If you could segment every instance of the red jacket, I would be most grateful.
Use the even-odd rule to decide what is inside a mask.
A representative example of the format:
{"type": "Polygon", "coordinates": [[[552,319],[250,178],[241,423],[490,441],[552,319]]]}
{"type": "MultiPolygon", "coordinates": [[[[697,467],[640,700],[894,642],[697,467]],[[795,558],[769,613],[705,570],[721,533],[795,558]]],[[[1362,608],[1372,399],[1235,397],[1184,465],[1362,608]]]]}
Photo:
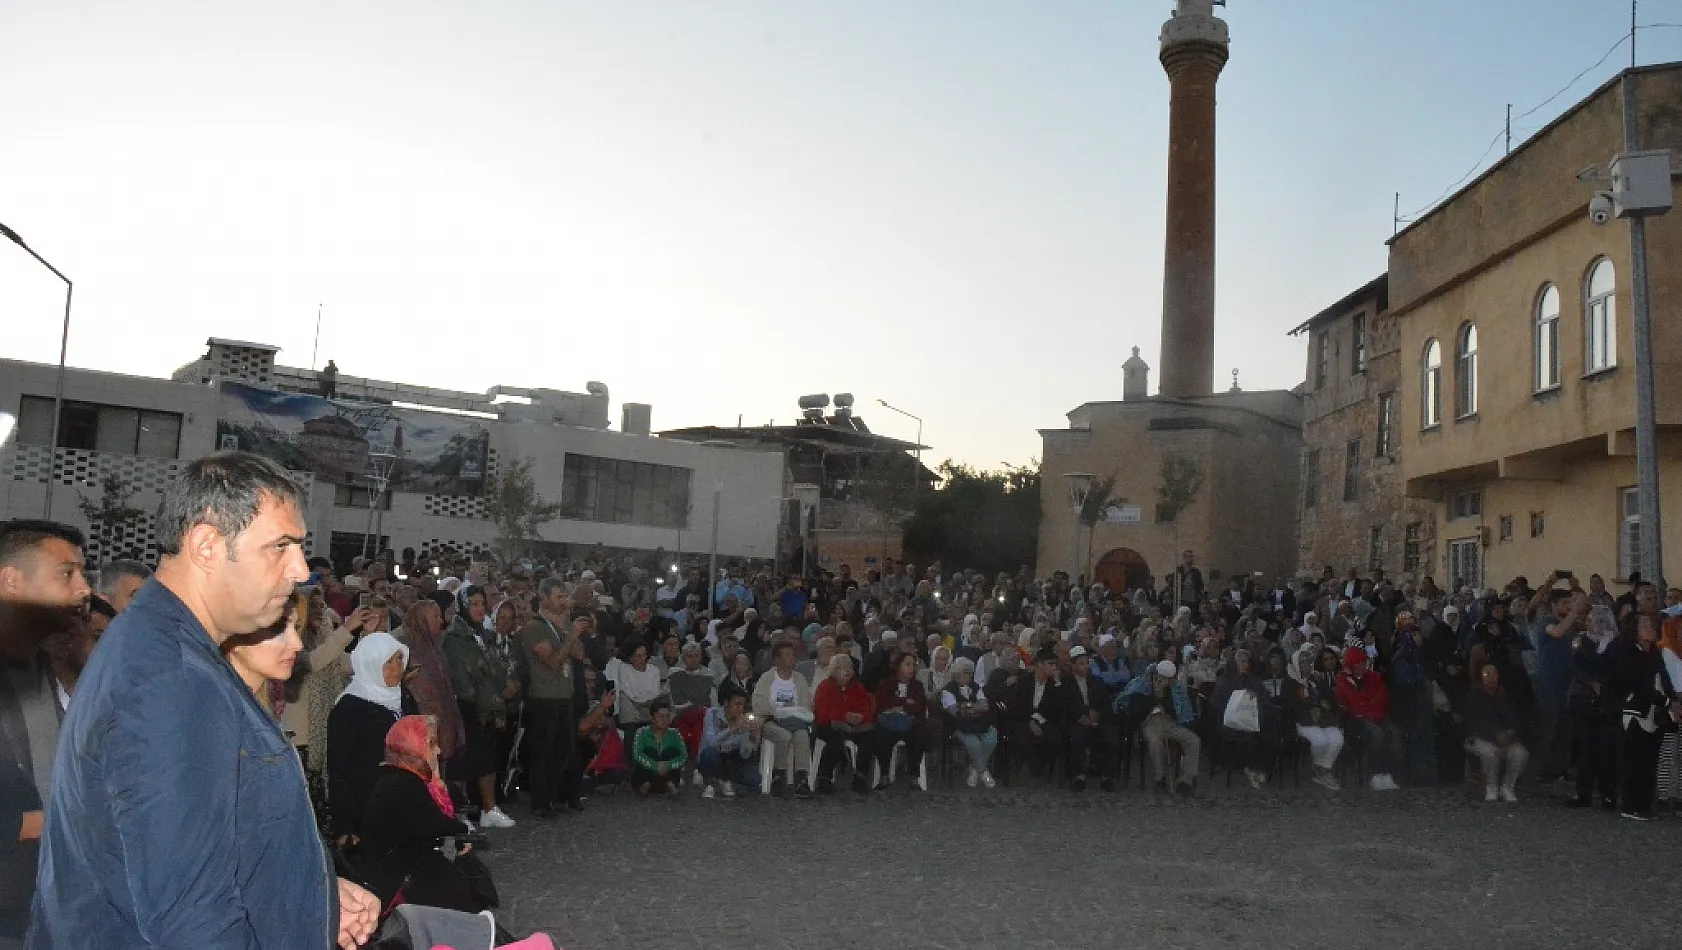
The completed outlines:
{"type": "Polygon", "coordinates": [[[1356,718],[1374,722],[1381,722],[1387,719],[1389,702],[1388,691],[1383,676],[1368,669],[1358,684],[1348,672],[1339,673],[1336,683],[1336,692],[1339,703],[1347,714],[1356,718]]]}
{"type": "Polygon", "coordinates": [[[886,710],[900,708],[920,726],[924,723],[927,713],[927,698],[921,682],[914,677],[910,681],[902,683],[895,677],[883,678],[878,687],[875,698],[877,710],[886,710]],[[901,697],[898,692],[903,685],[905,689],[905,696],[901,697]]]}
{"type": "Polygon", "coordinates": [[[873,723],[875,718],[875,703],[870,693],[857,678],[850,679],[845,690],[840,689],[832,678],[826,677],[818,686],[813,698],[815,726],[825,726],[843,722],[847,713],[857,713],[863,716],[863,723],[873,723]]]}

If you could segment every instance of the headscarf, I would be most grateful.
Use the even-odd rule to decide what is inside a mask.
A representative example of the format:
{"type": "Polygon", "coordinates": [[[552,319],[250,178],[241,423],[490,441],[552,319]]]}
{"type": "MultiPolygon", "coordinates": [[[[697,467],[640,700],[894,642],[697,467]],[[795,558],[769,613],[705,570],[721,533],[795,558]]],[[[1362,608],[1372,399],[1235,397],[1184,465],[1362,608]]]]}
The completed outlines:
{"type": "Polygon", "coordinates": [[[941,690],[952,680],[952,651],[942,644],[932,651],[928,671],[931,683],[931,692],[937,692],[941,690]],[[938,670],[936,661],[943,652],[949,660],[946,670],[938,670]]]}
{"type": "Polygon", "coordinates": [[[421,713],[437,718],[442,760],[450,760],[465,743],[465,730],[449,676],[447,661],[438,644],[440,625],[423,603],[418,603],[405,614],[404,628],[410,642],[411,654],[420,670],[409,686],[421,713]]]}
{"type": "Polygon", "coordinates": [[[387,764],[414,774],[424,782],[433,801],[446,817],[454,818],[456,814],[453,803],[447,790],[428,761],[430,738],[436,722],[429,715],[403,716],[388,730],[385,740],[385,760],[387,764]]]}
{"type": "Polygon", "coordinates": [[[379,631],[364,635],[351,654],[352,678],[350,684],[338,697],[353,696],[381,706],[397,715],[401,715],[402,686],[386,686],[383,667],[393,654],[401,654],[406,667],[410,653],[409,648],[388,633],[379,631]]]}

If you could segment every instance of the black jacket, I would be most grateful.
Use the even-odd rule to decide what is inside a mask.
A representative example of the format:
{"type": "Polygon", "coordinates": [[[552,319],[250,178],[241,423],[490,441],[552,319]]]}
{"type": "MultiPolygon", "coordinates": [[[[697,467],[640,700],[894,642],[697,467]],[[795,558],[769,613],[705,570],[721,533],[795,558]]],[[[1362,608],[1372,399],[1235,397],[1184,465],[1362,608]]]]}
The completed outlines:
{"type": "Polygon", "coordinates": [[[1027,724],[1035,713],[1041,715],[1047,724],[1062,729],[1079,714],[1075,712],[1080,697],[1066,680],[1047,680],[1038,705],[1034,704],[1035,678],[1031,671],[1024,671],[1017,683],[1009,702],[1009,719],[1021,724],[1027,724]],[[1071,693],[1076,693],[1071,701],[1071,693]]]}
{"type": "Polygon", "coordinates": [[[401,889],[405,901],[475,914],[484,908],[473,892],[471,882],[438,849],[442,838],[464,834],[467,829],[461,821],[446,816],[438,807],[420,776],[403,769],[382,765],[360,821],[361,847],[355,862],[369,888],[386,907],[401,889]]]}
{"type": "Polygon", "coordinates": [[[39,841],[18,841],[23,815],[28,812],[42,810],[43,804],[34,781],[32,754],[21,701],[13,684],[11,671],[0,663],[0,939],[15,938],[21,941],[27,928],[35,886],[39,841]]]}
{"type": "Polygon", "coordinates": [[[334,837],[359,833],[359,825],[385,758],[385,737],[399,717],[383,706],[355,696],[345,695],[334,706],[328,720],[327,792],[334,837]]]}

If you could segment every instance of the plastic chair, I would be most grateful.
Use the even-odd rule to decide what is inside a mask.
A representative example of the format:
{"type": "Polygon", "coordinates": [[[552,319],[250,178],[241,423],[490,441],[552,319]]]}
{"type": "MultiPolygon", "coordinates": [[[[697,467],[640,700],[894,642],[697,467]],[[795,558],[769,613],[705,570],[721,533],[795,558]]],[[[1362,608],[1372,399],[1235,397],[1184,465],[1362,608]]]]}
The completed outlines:
{"type": "MultiPolygon", "coordinates": [[[[761,795],[771,795],[775,766],[776,752],[775,743],[767,736],[762,734],[760,750],[761,788],[761,795]]],[[[786,773],[787,780],[791,785],[795,779],[794,757],[791,753],[789,764],[786,773]]],[[[816,748],[813,753],[815,761],[816,748]]]]}
{"type": "MultiPolygon", "coordinates": [[[[894,782],[900,754],[906,745],[905,740],[897,740],[891,752],[887,780],[890,785],[894,782]]],[[[929,754],[926,750],[919,762],[919,773],[917,781],[917,786],[920,791],[928,791],[928,777],[927,766],[929,754]]],[[[872,785],[880,784],[881,770],[879,759],[873,762],[872,775],[872,785]]]]}

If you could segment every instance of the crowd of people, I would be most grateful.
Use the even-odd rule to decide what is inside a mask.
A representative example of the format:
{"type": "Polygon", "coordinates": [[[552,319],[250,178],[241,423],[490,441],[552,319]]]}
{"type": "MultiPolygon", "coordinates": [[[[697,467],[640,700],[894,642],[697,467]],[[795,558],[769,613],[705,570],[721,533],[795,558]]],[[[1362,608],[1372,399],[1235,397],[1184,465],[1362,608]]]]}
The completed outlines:
{"type": "MultiPolygon", "coordinates": [[[[1325,570],[1312,579],[1206,578],[1190,551],[1167,579],[1122,591],[1060,574],[949,572],[939,563],[780,576],[732,564],[717,579],[665,556],[495,563],[486,557],[410,549],[343,565],[301,557],[294,499],[259,460],[224,455],[200,461],[208,495],[184,500],[162,564],[115,560],[84,581],[78,532],[46,521],[0,526],[0,598],[8,674],[0,708],[0,814],[18,819],[18,853],[0,864],[0,932],[23,933],[36,885],[34,946],[65,946],[88,925],[90,856],[142,832],[177,842],[134,852],[151,869],[111,927],[157,925],[138,904],[182,896],[175,881],[221,821],[248,799],[263,816],[312,829],[263,844],[292,871],[267,870],[295,887],[320,865],[340,880],[333,913],[414,906],[474,915],[498,903],[490,870],[473,849],[522,812],[541,822],[610,790],[643,797],[874,794],[902,781],[923,790],[941,776],[975,789],[1026,780],[1082,792],[1117,792],[1134,769],[1161,794],[1192,796],[1216,773],[1258,788],[1305,770],[1330,794],[1355,780],[1375,792],[1468,780],[1490,801],[1517,801],[1522,782],[1578,808],[1602,807],[1639,821],[1681,804],[1682,593],[1634,579],[1615,597],[1599,575],[1514,579],[1499,591],[1325,570]],[[155,798],[232,744],[235,769],[122,825],[120,802],[155,798]],[[247,509],[229,513],[220,482],[248,477],[247,509]]],[[[228,882],[252,880],[237,853],[221,852],[228,882]]]]}

